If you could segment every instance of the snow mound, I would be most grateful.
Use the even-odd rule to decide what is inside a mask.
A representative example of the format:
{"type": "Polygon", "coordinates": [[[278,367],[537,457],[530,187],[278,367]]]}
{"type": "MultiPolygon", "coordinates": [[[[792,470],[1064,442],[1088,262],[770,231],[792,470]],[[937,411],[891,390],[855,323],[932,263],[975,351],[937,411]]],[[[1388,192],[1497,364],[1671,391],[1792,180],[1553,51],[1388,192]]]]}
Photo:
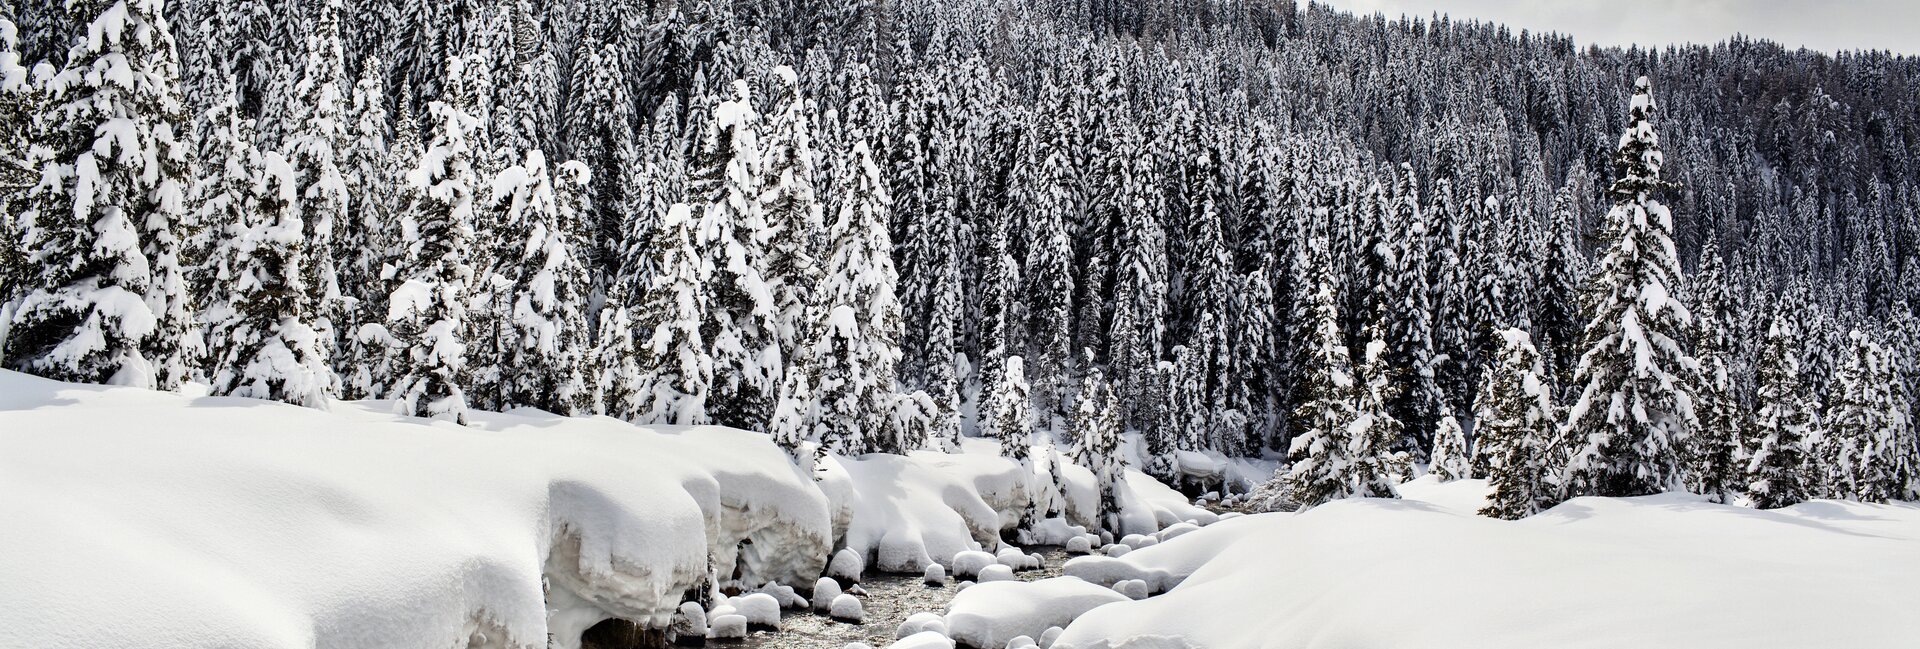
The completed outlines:
{"type": "Polygon", "coordinates": [[[737,613],[745,616],[749,625],[779,629],[781,616],[781,607],[779,601],[772,596],[764,593],[756,593],[749,595],[730,598],[729,602],[737,613]]]}
{"type": "Polygon", "coordinates": [[[1005,582],[983,583],[958,594],[951,603],[945,618],[950,637],[963,645],[979,648],[1005,647],[1010,640],[1019,636],[1039,637],[1052,626],[1064,627],[1088,611],[1107,604],[1130,601],[1125,597],[1107,588],[1069,577],[1060,577],[1031,582],[1005,582]]]}
{"type": "Polygon", "coordinates": [[[842,546],[864,560],[872,557],[874,569],[886,572],[917,574],[939,558],[996,544],[1010,512],[1016,515],[1027,497],[1018,486],[1018,465],[1000,457],[920,452],[910,456],[870,455],[857,458],[830,458],[825,464],[829,479],[845,479],[849,486],[836,500],[847,523],[842,546]]]}
{"type": "Polygon", "coordinates": [[[890,645],[888,649],[954,649],[954,641],[939,633],[929,631],[915,634],[902,638],[890,645]]]}
{"type": "Polygon", "coordinates": [[[996,564],[988,567],[981,570],[977,579],[978,583],[994,582],[1015,580],[1016,578],[1013,568],[1004,564],[996,564]]]}
{"type": "Polygon", "coordinates": [[[910,636],[926,632],[933,632],[946,636],[946,628],[944,618],[938,614],[924,611],[912,614],[896,628],[896,639],[904,639],[910,636]]]}
{"type": "Polygon", "coordinates": [[[835,620],[858,624],[864,622],[864,608],[862,602],[856,597],[850,594],[841,594],[832,601],[830,609],[830,617],[835,620]]]}
{"type": "Polygon", "coordinates": [[[824,613],[829,611],[833,600],[843,593],[838,582],[834,578],[824,577],[817,581],[812,594],[812,607],[815,611],[824,613]]]}
{"type": "Polygon", "coordinates": [[[1262,514],[1231,519],[1117,560],[1086,556],[1069,563],[1067,573],[1105,584],[1123,573],[1177,587],[1155,598],[1096,609],[1074,621],[1054,646],[1059,649],[1130,647],[1472,647],[1490,649],[1553,647],[1845,647],[1860,649],[1908,647],[1920,633],[1920,590],[1920,506],[1817,501],[1771,512],[1709,504],[1694,496],[1678,494],[1627,499],[1579,498],[1521,522],[1495,520],[1428,503],[1384,500],[1343,500],[1300,513],[1262,514]],[[1377,594],[1406,591],[1407,584],[1445,584],[1445,591],[1381,616],[1377,594]]]}
{"type": "Polygon", "coordinates": [[[932,586],[944,586],[946,579],[946,573],[944,568],[940,564],[932,563],[927,566],[922,575],[922,580],[925,585],[932,586]]]}
{"type": "Polygon", "coordinates": [[[745,616],[737,614],[716,615],[712,620],[708,637],[715,639],[737,640],[747,638],[748,622],[745,616]]]}
{"type": "Polygon", "coordinates": [[[333,403],[327,411],[262,401],[59,383],[0,370],[0,528],[0,646],[119,646],[132,637],[142,646],[353,647],[371,637],[388,646],[462,646],[477,635],[500,647],[575,646],[582,630],[611,616],[665,629],[679,610],[683,594],[715,572],[755,583],[813,580],[833,538],[827,498],[763,436],[727,429],[647,429],[604,418],[567,418],[535,412],[473,413],[474,427],[395,416],[387,403],[333,403]],[[649,459],[648,470],[635,471],[636,458],[649,459]]]}

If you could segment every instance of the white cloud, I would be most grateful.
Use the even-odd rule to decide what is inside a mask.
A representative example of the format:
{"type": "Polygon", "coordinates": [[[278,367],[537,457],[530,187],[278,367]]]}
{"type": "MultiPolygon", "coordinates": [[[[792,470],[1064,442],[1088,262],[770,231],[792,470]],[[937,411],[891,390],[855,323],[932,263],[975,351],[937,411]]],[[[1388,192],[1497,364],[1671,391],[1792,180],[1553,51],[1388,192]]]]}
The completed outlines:
{"type": "Polygon", "coordinates": [[[1380,12],[1389,16],[1443,14],[1505,23],[1515,28],[1569,34],[1581,44],[1663,46],[1674,43],[1715,43],[1737,33],[1776,41],[1785,45],[1827,51],[1881,49],[1920,55],[1920,2],[1910,0],[1564,0],[1320,0],[1335,7],[1365,14],[1380,12]]]}

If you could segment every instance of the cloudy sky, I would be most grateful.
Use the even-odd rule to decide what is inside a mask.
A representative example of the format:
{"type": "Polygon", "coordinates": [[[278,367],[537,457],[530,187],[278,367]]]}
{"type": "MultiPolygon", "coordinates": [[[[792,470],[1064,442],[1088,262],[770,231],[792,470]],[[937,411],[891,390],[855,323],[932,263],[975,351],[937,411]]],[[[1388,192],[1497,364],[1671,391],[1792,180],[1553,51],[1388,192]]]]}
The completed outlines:
{"type": "Polygon", "coordinates": [[[1362,13],[1382,12],[1391,17],[1437,13],[1502,22],[1518,28],[1571,34],[1580,44],[1622,45],[1636,44],[1661,46],[1678,42],[1713,43],[1737,33],[1770,39],[1788,45],[1828,51],[1852,49],[1884,49],[1907,54],[1920,54],[1920,0],[1324,0],[1326,4],[1362,13]]]}

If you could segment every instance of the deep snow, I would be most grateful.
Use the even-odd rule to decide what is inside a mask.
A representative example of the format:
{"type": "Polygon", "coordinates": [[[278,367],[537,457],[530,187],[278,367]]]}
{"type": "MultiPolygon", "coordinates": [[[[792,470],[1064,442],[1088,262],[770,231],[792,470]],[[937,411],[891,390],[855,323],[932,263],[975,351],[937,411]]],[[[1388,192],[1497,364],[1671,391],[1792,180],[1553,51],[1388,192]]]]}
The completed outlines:
{"type": "MultiPolygon", "coordinates": [[[[817,475],[802,474],[764,435],[717,427],[638,427],[604,417],[567,418],[536,411],[472,414],[472,427],[394,415],[386,402],[331,402],[324,411],[264,401],[60,383],[0,370],[0,549],[0,645],[46,649],[169,646],[315,647],[428,646],[546,647],[550,632],[561,647],[574,645],[582,629],[613,616],[665,629],[686,597],[714,574],[723,588],[751,591],[770,581],[811,587],[836,548],[853,547],[855,570],[897,570],[918,574],[964,550],[999,550],[999,535],[1015,521],[1027,498],[1015,465],[972,439],[966,453],[826,459],[817,475]]],[[[1130,527],[1204,515],[1162,486],[1135,481],[1130,527]]],[[[1094,494],[1091,472],[1070,467],[1069,518],[1085,524],[1094,494]]]]}

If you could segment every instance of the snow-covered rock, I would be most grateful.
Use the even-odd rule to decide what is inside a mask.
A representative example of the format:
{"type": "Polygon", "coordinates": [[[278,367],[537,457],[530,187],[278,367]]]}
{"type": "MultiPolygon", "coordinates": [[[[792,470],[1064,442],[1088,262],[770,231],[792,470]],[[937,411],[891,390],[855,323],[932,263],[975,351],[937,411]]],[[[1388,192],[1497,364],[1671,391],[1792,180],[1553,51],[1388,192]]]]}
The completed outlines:
{"type": "Polygon", "coordinates": [[[936,563],[930,563],[923,572],[922,576],[922,580],[925,585],[932,586],[945,586],[946,574],[944,567],[936,563]]]}
{"type": "Polygon", "coordinates": [[[823,577],[816,582],[811,599],[812,608],[817,612],[825,613],[831,610],[832,601],[843,593],[842,589],[837,581],[831,578],[823,577]]]}
{"type": "Polygon", "coordinates": [[[735,611],[746,618],[750,625],[779,629],[782,609],[779,601],[771,595],[763,593],[755,593],[748,595],[730,598],[730,602],[735,611]]]}
{"type": "Polygon", "coordinates": [[[715,639],[737,640],[746,638],[748,631],[748,622],[745,616],[737,614],[717,615],[712,618],[708,637],[715,639]]]}
{"type": "Polygon", "coordinates": [[[1016,636],[1041,636],[1050,626],[1064,627],[1088,611],[1107,604],[1130,601],[1111,589],[1073,578],[1060,577],[1031,582],[1006,582],[984,583],[956,595],[945,617],[949,635],[958,643],[977,648],[1003,647],[1016,636]]]}
{"type": "Polygon", "coordinates": [[[1038,556],[1027,553],[1016,547],[1008,546],[1000,549],[995,558],[997,563],[1004,565],[1016,571],[1034,570],[1041,567],[1042,561],[1038,556]]]}
{"type": "Polygon", "coordinates": [[[903,639],[909,636],[925,632],[935,632],[941,635],[946,635],[946,629],[944,618],[936,613],[923,611],[912,614],[896,628],[896,639],[903,639]]]}
{"type": "Polygon", "coordinates": [[[889,645],[887,649],[954,649],[955,645],[953,640],[944,635],[929,631],[906,636],[889,645]]]}
{"type": "Polygon", "coordinates": [[[833,599],[830,609],[830,617],[835,620],[857,624],[864,622],[864,608],[860,599],[850,594],[843,594],[833,599]]]}
{"type": "Polygon", "coordinates": [[[1908,648],[1920,633],[1920,592],[1910,587],[1920,580],[1920,507],[1817,501],[1769,512],[1711,504],[1696,496],[1671,494],[1628,499],[1578,498],[1523,521],[1501,521],[1422,502],[1365,499],[1333,502],[1301,513],[1263,514],[1230,519],[1116,560],[1085,556],[1068,563],[1067,572],[1093,581],[1112,580],[1115,562],[1172,590],[1156,597],[1093,610],[1070,625],[1054,646],[1060,649],[1110,648],[1112,640],[1152,635],[1173,647],[1471,647],[1493,649],[1581,646],[1657,646],[1720,649],[1755,647],[1841,647],[1875,649],[1908,648]],[[1447,584],[1445,592],[1383,616],[1368,597],[1410,583],[1447,584]]]}
{"type": "Polygon", "coordinates": [[[1021,635],[1013,638],[1005,645],[1006,649],[1038,649],[1039,645],[1035,639],[1029,636],[1021,635]]]}
{"type": "Polygon", "coordinates": [[[1086,535],[1081,535],[1068,540],[1064,547],[1065,551],[1071,554],[1087,554],[1091,552],[1093,541],[1086,535]]]}
{"type": "Polygon", "coordinates": [[[1115,583],[1111,588],[1133,600],[1145,599],[1151,595],[1148,585],[1144,580],[1136,579],[1126,579],[1115,583]]]}
{"type": "Polygon", "coordinates": [[[1108,557],[1115,558],[1122,557],[1131,551],[1132,547],[1124,544],[1117,543],[1106,546],[1103,550],[1108,557]]]}
{"type": "Polygon", "coordinates": [[[706,637],[709,632],[706,613],[697,602],[684,602],[673,617],[669,629],[675,636],[694,638],[706,637]]]}
{"type": "Polygon", "coordinates": [[[951,560],[954,575],[958,579],[973,579],[977,577],[981,570],[998,562],[997,557],[993,554],[981,551],[964,551],[955,554],[951,560]]]}
{"type": "Polygon", "coordinates": [[[1039,640],[1039,646],[1045,649],[1052,647],[1056,640],[1064,631],[1063,627],[1055,626],[1047,629],[1041,636],[1039,640]]]}
{"type": "Polygon", "coordinates": [[[834,554],[827,570],[828,576],[849,583],[858,583],[865,569],[865,562],[863,557],[860,553],[848,548],[843,548],[834,554]]]}
{"type": "Polygon", "coordinates": [[[1158,542],[1163,542],[1200,529],[1200,527],[1192,523],[1187,522],[1183,522],[1165,528],[1156,533],[1151,537],[1158,542]]]}
{"type": "Polygon", "coordinates": [[[1004,564],[996,564],[982,569],[977,577],[978,583],[983,583],[1015,580],[1016,578],[1013,568],[1004,564]]]}

